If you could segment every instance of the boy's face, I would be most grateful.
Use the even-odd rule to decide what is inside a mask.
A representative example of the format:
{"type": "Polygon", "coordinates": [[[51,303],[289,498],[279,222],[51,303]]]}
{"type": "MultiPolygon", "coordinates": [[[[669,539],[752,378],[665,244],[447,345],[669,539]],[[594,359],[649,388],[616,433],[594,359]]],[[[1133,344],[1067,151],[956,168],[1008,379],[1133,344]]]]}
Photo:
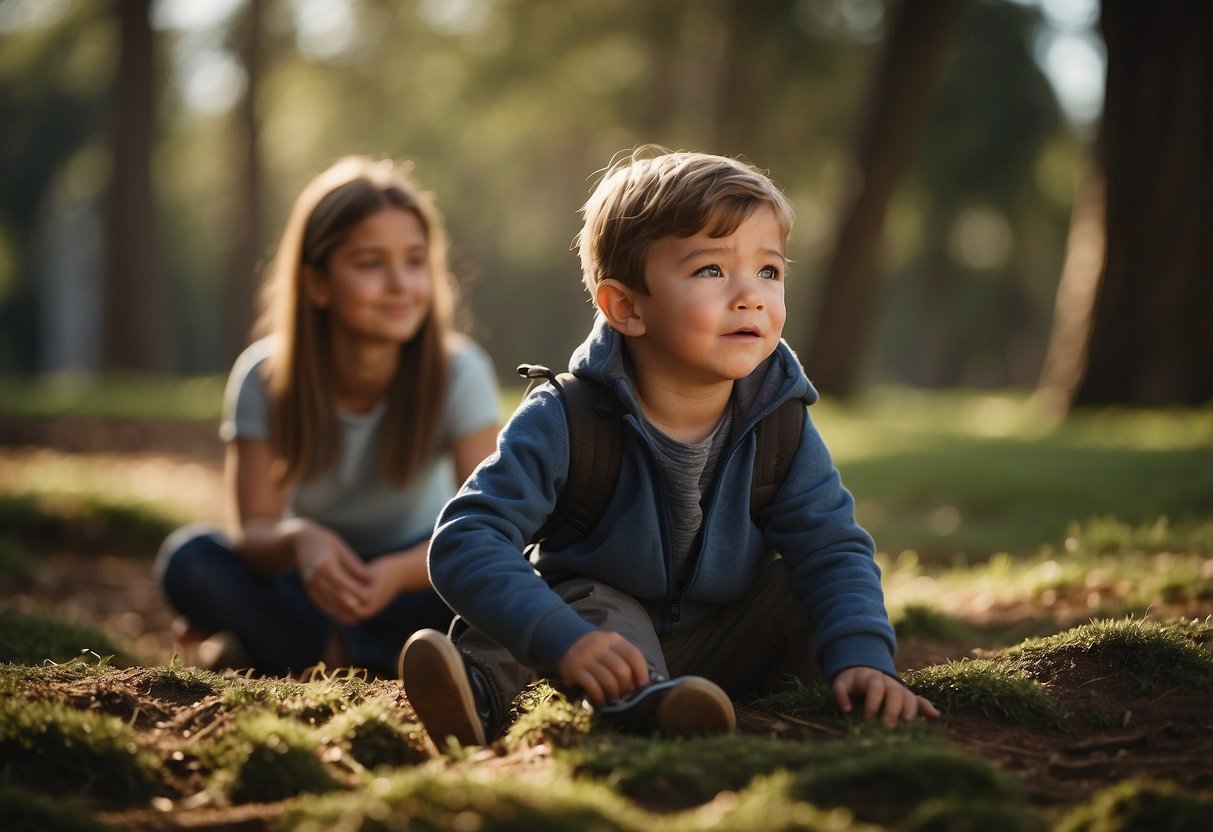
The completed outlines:
{"type": "Polygon", "coordinates": [[[714,383],[746,377],[775,350],[786,319],[784,296],[785,241],[772,208],[760,206],[727,237],[713,237],[702,231],[690,237],[667,236],[654,242],[646,258],[645,275],[650,294],[636,294],[633,299],[644,325],[644,335],[629,347],[646,352],[649,366],[660,367],[686,383],[714,383]]]}

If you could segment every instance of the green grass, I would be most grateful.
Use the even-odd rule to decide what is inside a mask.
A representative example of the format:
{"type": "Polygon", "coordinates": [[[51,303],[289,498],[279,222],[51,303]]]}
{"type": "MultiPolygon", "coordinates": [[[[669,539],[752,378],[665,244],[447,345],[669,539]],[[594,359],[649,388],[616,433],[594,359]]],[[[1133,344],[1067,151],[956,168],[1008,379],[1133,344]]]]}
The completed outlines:
{"type": "Polygon", "coordinates": [[[8,376],[0,378],[0,414],[41,417],[74,416],[178,420],[218,420],[225,381],[223,376],[206,376],[186,379],[132,374],[113,374],[98,378],[64,375],[33,378],[8,376]]]}
{"type": "Polygon", "coordinates": [[[1026,397],[1007,394],[933,393],[888,389],[876,392],[857,405],[845,407],[827,401],[809,410],[857,499],[859,520],[873,533],[879,547],[893,555],[908,548],[934,564],[948,564],[958,553],[974,561],[1000,551],[1029,555],[1046,543],[1061,548],[1070,523],[1111,515],[1134,527],[1167,515],[1178,529],[1208,525],[1213,495],[1213,409],[1135,412],[1108,410],[1077,415],[1062,424],[1053,423],[1026,397]]]}
{"type": "MultiPolygon", "coordinates": [[[[895,558],[879,556],[891,616],[901,625],[931,635],[923,628],[947,626],[944,622],[927,620],[981,597],[990,605],[1031,601],[1044,613],[1066,596],[1088,606],[1090,614],[1107,616],[1145,610],[1159,601],[1171,603],[1213,598],[1213,547],[1209,539],[1213,522],[1194,529],[1178,529],[1164,517],[1136,526],[1106,516],[1083,523],[1071,523],[1060,550],[1046,544],[1033,554],[1015,556],[1003,551],[975,564],[962,560],[949,568],[930,563],[914,552],[903,552],[895,558]]],[[[1031,633],[1019,632],[1019,639],[1031,633]]]]}
{"type": "Polygon", "coordinates": [[[1059,728],[1067,715],[1065,709],[1051,697],[1043,686],[1012,665],[984,659],[975,659],[950,662],[908,672],[902,675],[908,687],[932,701],[936,706],[949,713],[975,713],[1025,727],[1059,728]]]}
{"type": "Polygon", "coordinates": [[[1137,830],[1166,830],[1170,832],[1208,832],[1213,814],[1213,794],[1196,794],[1166,783],[1154,783],[1138,781],[1124,781],[1099,792],[1087,803],[1070,812],[1055,828],[1055,832],[1133,832],[1137,830]]]}
{"type": "Polygon", "coordinates": [[[68,623],[52,616],[38,613],[24,614],[10,608],[0,607],[0,662],[27,664],[40,664],[46,661],[61,663],[89,654],[106,657],[115,665],[128,666],[136,661],[133,650],[108,634],[92,626],[68,623]]]}
{"type": "Polygon", "coordinates": [[[959,752],[923,733],[897,734],[885,732],[877,735],[852,737],[828,744],[808,744],[750,736],[714,737],[673,742],[650,738],[602,738],[559,753],[560,760],[569,762],[579,776],[603,781],[641,804],[688,807],[706,804],[722,792],[741,793],[757,779],[769,776],[787,776],[787,795],[825,810],[840,808],[868,823],[889,824],[906,815],[917,804],[931,800],[959,799],[1012,804],[1023,800],[1022,790],[989,763],[959,752]]]}
{"type": "MultiPolygon", "coordinates": [[[[1020,726],[1057,728],[1065,718],[1066,712],[1048,693],[1046,689],[1012,662],[983,659],[966,659],[906,672],[901,675],[907,686],[948,713],[973,713],[1020,726]]],[[[807,684],[797,681],[791,687],[757,700],[754,707],[780,714],[811,718],[830,718],[837,715],[837,708],[827,687],[821,684],[807,684]]],[[[852,715],[848,720],[852,733],[865,734],[884,731],[879,725],[852,715]]],[[[899,731],[912,731],[914,726],[902,726],[899,731]]]]}
{"type": "Polygon", "coordinates": [[[1133,682],[1141,692],[1151,693],[1171,685],[1213,691],[1213,653],[1196,645],[1198,640],[1208,640],[1213,629],[1213,622],[1191,623],[1183,627],[1165,625],[1150,621],[1129,619],[1118,621],[1095,621],[1053,636],[1031,640],[1000,653],[1000,660],[1010,662],[1034,676],[1049,672],[1049,668],[1061,663],[1068,663],[1073,656],[1082,655],[1095,659],[1101,669],[1133,682]]]}
{"type": "Polygon", "coordinates": [[[566,746],[581,742],[592,728],[592,714],[572,701],[546,681],[541,681],[524,690],[515,700],[515,709],[511,715],[512,722],[505,738],[505,745],[510,748],[539,745],[546,742],[562,746],[566,746]]]}
{"type": "Polygon", "coordinates": [[[238,717],[233,727],[220,739],[203,747],[198,756],[213,773],[213,784],[236,802],[272,802],[307,793],[322,793],[341,788],[341,784],[320,758],[322,739],[315,728],[294,719],[283,718],[267,713],[247,713],[238,717]]]}
{"type": "Polygon", "coordinates": [[[0,579],[6,578],[18,585],[28,585],[36,575],[37,561],[29,554],[28,550],[14,539],[5,534],[0,537],[0,579]]]}
{"type": "Polygon", "coordinates": [[[418,765],[428,758],[424,743],[424,730],[418,722],[401,722],[397,708],[381,701],[365,701],[339,714],[325,724],[320,733],[326,743],[341,745],[364,769],[373,770],[418,765]]]}
{"type": "Polygon", "coordinates": [[[915,603],[904,606],[898,615],[892,618],[898,640],[913,638],[960,642],[980,637],[980,631],[963,619],[945,614],[923,603],[915,603]]]}
{"type": "Polygon", "coordinates": [[[0,488],[0,526],[8,537],[37,543],[42,548],[56,547],[92,550],[103,544],[109,550],[140,556],[152,556],[167,535],[180,525],[180,519],[149,503],[134,503],[102,493],[83,493],[64,491],[6,493],[0,488]]]}
{"type": "MultiPolygon", "coordinates": [[[[42,659],[23,663],[0,663],[0,690],[14,695],[22,686],[77,681],[111,673],[115,667],[112,657],[100,656],[93,650],[81,652],[62,663],[42,659]]],[[[167,665],[145,669],[149,681],[170,691],[200,698],[205,695],[219,692],[234,683],[212,672],[174,662],[167,665]]]]}
{"type": "Polygon", "coordinates": [[[988,802],[983,799],[949,797],[927,801],[913,809],[905,821],[895,827],[901,832],[1045,832],[1050,828],[1042,815],[1020,803],[998,802],[988,802]]]}
{"type": "Polygon", "coordinates": [[[465,768],[443,771],[427,767],[377,779],[361,792],[302,799],[280,827],[305,832],[338,828],[363,831],[405,829],[432,832],[563,832],[567,830],[592,830],[596,832],[753,832],[879,832],[879,828],[855,821],[849,810],[822,810],[796,797],[794,780],[786,773],[757,778],[740,792],[726,792],[704,805],[684,812],[658,813],[636,807],[607,784],[581,778],[549,774],[527,775],[522,781],[514,773],[465,768]]]}
{"type": "Polygon", "coordinates": [[[74,800],[52,799],[12,785],[0,783],[0,815],[6,832],[104,832],[108,828],[92,816],[86,808],[74,800]]]}
{"type": "Polygon", "coordinates": [[[136,744],[135,735],[126,723],[112,716],[92,711],[82,711],[59,702],[32,702],[3,697],[0,701],[0,758],[6,761],[5,780],[51,795],[87,795],[102,801],[140,802],[155,793],[158,782],[156,757],[136,744]]]}

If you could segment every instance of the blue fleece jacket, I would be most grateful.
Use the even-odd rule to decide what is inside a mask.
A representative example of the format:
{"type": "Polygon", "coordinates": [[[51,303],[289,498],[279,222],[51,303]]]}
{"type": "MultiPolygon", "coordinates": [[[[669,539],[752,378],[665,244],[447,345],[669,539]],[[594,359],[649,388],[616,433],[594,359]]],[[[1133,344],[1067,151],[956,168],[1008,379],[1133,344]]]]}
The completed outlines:
{"type": "Polygon", "coordinates": [[[735,388],[742,415],[706,504],[694,568],[683,586],[676,586],[661,477],[654,453],[640,426],[640,409],[627,371],[623,339],[599,316],[588,339],[571,355],[570,371],[608,384],[625,407],[623,456],[616,491],[598,527],[586,537],[554,552],[532,547],[529,561],[523,551],[553,509],[565,483],[569,465],[569,434],[562,396],[548,383],[531,392],[501,431],[496,452],[483,462],[439,515],[429,551],[429,573],[436,590],[459,615],[541,673],[550,673],[566,650],[593,627],[550,589],[546,581],[574,574],[606,583],[636,597],[648,610],[659,634],[666,635],[700,618],[707,611],[745,595],[766,552],[778,551],[789,565],[793,586],[814,623],[815,656],[827,681],[844,668],[863,664],[894,675],[895,638],[884,605],[872,539],[854,520],[853,503],[817,430],[808,418],[789,474],[770,506],[751,519],[748,499],[756,449],[755,424],[789,397],[811,404],[818,398],[795,355],[785,343],[735,388]]]}

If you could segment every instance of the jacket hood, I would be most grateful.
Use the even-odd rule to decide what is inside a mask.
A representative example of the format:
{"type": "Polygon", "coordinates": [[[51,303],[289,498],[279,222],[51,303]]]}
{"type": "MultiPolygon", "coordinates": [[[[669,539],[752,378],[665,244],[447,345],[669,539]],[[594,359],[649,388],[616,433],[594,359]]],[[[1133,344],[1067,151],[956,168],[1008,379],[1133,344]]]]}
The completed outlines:
{"type": "MultiPolygon", "coordinates": [[[[742,420],[748,422],[765,414],[789,398],[800,398],[808,405],[816,403],[818,396],[795,353],[784,340],[780,339],[775,351],[748,376],[736,382],[736,391],[741,402],[747,403],[742,420]]],[[[626,339],[610,327],[601,313],[596,313],[592,329],[588,337],[571,355],[568,368],[571,373],[598,381],[608,386],[630,412],[640,416],[640,407],[627,369],[630,361],[625,344],[626,339]]]]}

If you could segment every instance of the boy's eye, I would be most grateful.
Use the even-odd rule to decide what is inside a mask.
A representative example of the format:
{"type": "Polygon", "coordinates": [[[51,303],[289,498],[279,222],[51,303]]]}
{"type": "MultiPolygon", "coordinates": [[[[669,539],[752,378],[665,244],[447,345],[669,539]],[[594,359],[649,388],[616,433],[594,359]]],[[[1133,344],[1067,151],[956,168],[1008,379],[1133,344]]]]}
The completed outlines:
{"type": "Polygon", "coordinates": [[[724,273],[718,265],[708,265],[701,268],[694,273],[695,276],[710,277],[721,277],[724,273]]]}
{"type": "Polygon", "coordinates": [[[781,273],[778,267],[769,265],[759,271],[758,276],[763,279],[770,280],[779,280],[781,273]]]}

